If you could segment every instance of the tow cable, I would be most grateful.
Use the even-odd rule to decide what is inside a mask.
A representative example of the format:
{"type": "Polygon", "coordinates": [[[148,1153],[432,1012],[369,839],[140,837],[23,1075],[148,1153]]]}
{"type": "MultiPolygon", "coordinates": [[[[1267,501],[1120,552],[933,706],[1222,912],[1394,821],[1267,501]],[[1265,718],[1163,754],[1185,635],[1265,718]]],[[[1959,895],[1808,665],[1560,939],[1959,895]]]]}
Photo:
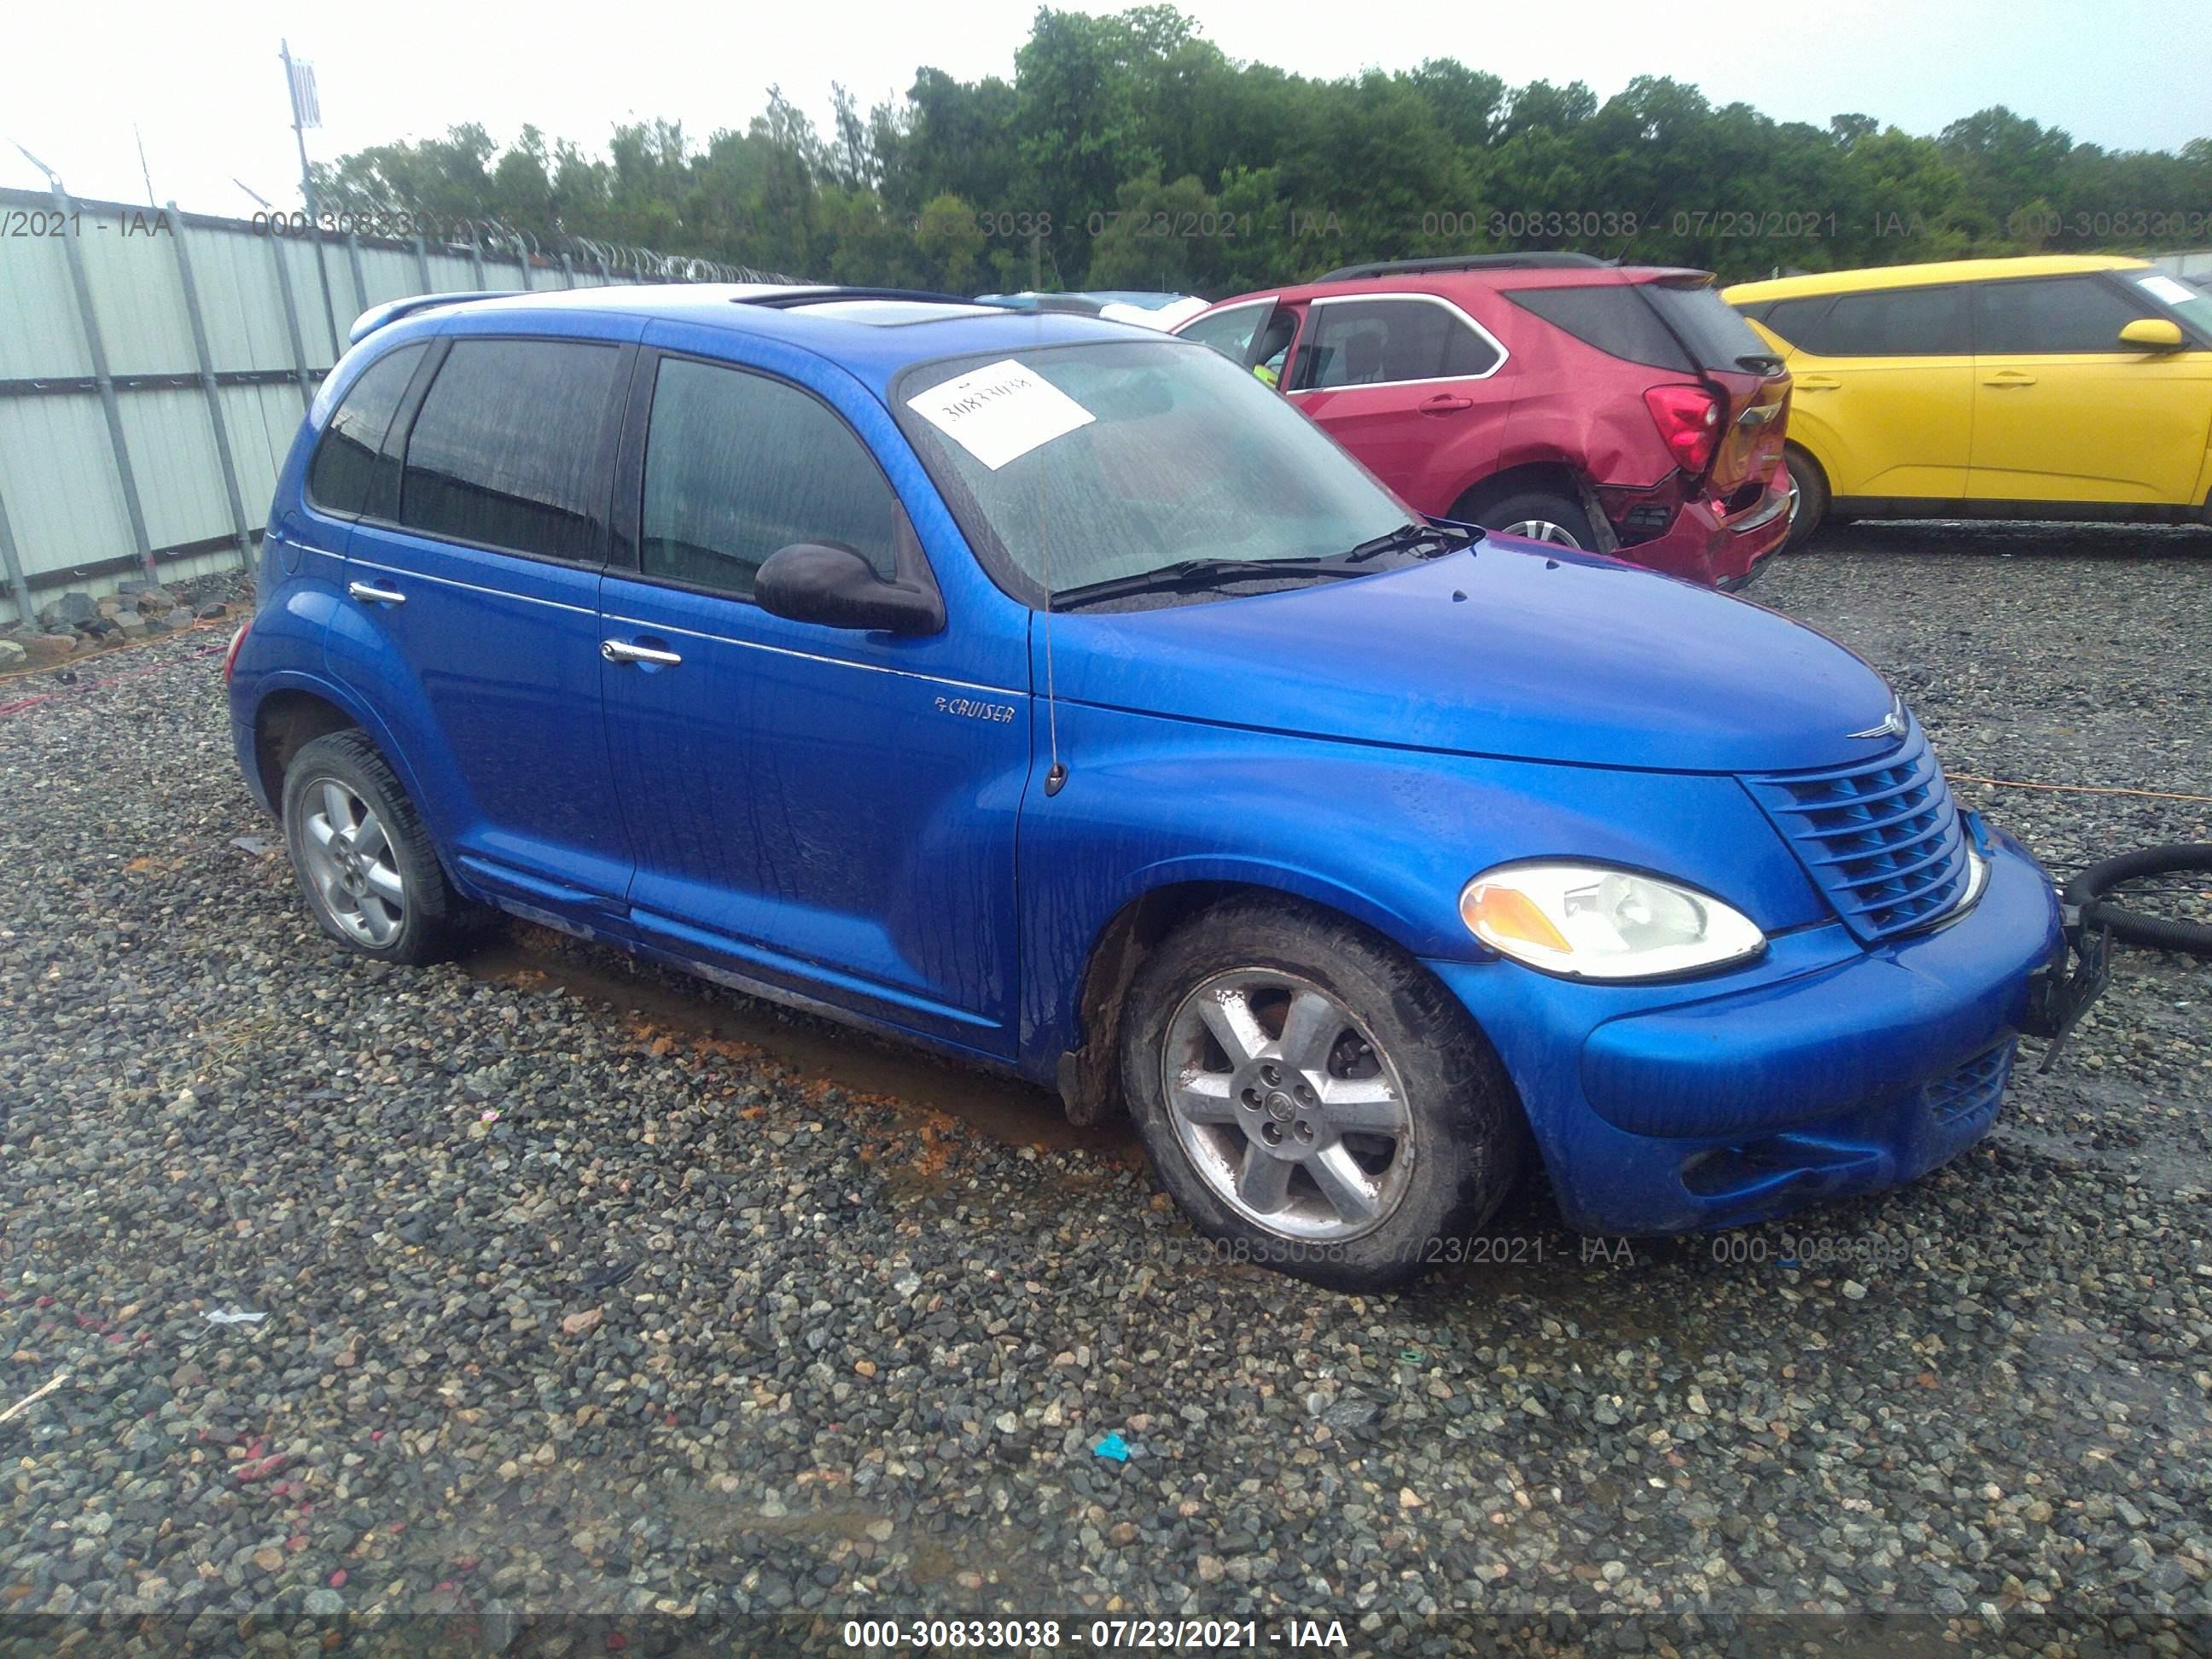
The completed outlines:
{"type": "MultiPolygon", "coordinates": [[[[2049,1042],[2038,1073],[2050,1072],[2069,1032],[2109,981],[2111,946],[2116,941],[2212,959],[2212,924],[2185,922],[2143,915],[2124,908],[2106,896],[2118,885],[2150,878],[2185,873],[2203,875],[2212,884],[2212,842],[2159,844],[2107,859],[2074,873],[2060,891],[2063,940],[2052,957],[2033,977],[2023,1032],[2049,1042]]],[[[1951,781],[2031,790],[2116,795],[2212,804],[2212,796],[2105,786],[2054,784],[1954,773],[1951,781]]]]}

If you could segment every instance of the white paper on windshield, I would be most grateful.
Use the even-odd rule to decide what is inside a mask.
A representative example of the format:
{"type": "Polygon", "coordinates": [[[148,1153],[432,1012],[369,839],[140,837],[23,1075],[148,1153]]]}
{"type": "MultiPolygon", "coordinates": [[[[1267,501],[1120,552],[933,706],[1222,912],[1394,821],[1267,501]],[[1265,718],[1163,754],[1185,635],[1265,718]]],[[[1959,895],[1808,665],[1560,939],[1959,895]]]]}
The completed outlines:
{"type": "Polygon", "coordinates": [[[939,385],[908,400],[908,405],[994,471],[1042,445],[1093,422],[1096,416],[1016,360],[1006,359],[939,385]]]}
{"type": "Polygon", "coordinates": [[[2197,296],[2190,289],[2169,276],[2161,274],[2138,278],[2138,287],[2154,297],[2171,305],[2186,304],[2197,296]]]}

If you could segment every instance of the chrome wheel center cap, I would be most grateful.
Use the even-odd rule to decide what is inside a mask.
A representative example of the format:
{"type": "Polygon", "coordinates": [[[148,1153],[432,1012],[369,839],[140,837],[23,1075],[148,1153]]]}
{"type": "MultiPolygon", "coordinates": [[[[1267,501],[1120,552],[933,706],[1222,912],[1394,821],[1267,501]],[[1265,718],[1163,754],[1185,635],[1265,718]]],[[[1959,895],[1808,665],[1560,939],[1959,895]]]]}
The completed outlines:
{"type": "Polygon", "coordinates": [[[1295,1115],[1295,1104],[1290,1097],[1282,1091],[1278,1091],[1269,1093],[1265,1098],[1264,1106],[1268,1118],[1278,1123],[1288,1123],[1295,1115]]]}

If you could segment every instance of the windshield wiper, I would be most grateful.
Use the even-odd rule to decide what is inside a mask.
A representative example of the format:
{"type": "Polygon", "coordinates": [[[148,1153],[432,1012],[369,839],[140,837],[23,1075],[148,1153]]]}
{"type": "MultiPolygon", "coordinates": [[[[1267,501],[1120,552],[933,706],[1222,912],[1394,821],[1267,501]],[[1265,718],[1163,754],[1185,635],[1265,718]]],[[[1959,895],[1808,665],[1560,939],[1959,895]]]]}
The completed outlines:
{"type": "Polygon", "coordinates": [[[1443,542],[1449,545],[1462,544],[1470,538],[1469,532],[1417,522],[1409,522],[1383,534],[1356,544],[1343,556],[1345,562],[1360,562],[1390,551],[1406,550],[1430,542],[1443,542]]]}
{"type": "Polygon", "coordinates": [[[1148,570],[1089,584],[1054,595],[1050,605],[1054,611],[1070,610],[1106,599],[1153,592],[1200,591],[1231,580],[1284,577],[1348,577],[1364,574],[1342,563],[1302,559],[1270,560],[1196,557],[1148,570]]]}

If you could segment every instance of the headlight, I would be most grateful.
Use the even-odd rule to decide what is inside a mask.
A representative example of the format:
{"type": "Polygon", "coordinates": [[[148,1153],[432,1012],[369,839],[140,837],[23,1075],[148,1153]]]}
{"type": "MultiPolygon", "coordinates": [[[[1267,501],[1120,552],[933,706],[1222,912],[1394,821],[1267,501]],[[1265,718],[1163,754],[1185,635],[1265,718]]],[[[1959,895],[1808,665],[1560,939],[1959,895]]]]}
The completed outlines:
{"type": "Polygon", "coordinates": [[[1736,910],[1711,896],[1658,878],[1592,865],[1547,861],[1502,866],[1472,879],[1462,891],[1459,905],[1463,922],[1478,939],[1507,957],[1550,973],[1595,979],[1643,978],[1710,969],[1758,954],[1766,943],[1760,929],[1736,910]]]}

